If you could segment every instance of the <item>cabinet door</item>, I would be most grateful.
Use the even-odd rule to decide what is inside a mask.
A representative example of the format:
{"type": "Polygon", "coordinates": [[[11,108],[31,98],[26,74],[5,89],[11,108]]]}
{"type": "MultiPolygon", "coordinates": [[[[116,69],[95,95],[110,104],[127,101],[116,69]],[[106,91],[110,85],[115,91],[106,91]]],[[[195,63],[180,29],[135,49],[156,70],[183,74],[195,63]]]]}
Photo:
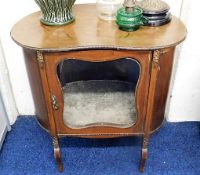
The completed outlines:
{"type": "Polygon", "coordinates": [[[50,108],[53,108],[54,114],[54,118],[57,128],[57,132],[62,135],[75,135],[79,134],[88,135],[105,135],[110,133],[114,135],[120,134],[124,135],[139,134],[143,134],[143,126],[145,118],[146,105],[148,94],[150,62],[151,62],[151,52],[147,51],[131,51],[123,50],[119,51],[115,50],[89,50],[85,51],[62,52],[54,53],[45,53],[44,57],[46,65],[46,70],[51,100],[51,104],[50,108]]]}

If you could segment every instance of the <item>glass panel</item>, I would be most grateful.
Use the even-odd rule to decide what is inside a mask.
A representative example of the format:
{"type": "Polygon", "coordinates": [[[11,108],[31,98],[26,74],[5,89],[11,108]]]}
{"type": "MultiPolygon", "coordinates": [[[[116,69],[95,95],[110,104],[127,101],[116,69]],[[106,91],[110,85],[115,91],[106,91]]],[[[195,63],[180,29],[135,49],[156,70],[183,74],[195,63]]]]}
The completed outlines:
{"type": "Polygon", "coordinates": [[[63,89],[64,101],[63,120],[66,125],[71,128],[84,128],[94,126],[108,126],[122,128],[127,128],[132,126],[136,121],[135,92],[136,87],[139,79],[140,69],[138,62],[132,59],[127,58],[114,61],[104,62],[88,62],[69,59],[64,61],[59,64],[57,70],[59,79],[63,89]]]}

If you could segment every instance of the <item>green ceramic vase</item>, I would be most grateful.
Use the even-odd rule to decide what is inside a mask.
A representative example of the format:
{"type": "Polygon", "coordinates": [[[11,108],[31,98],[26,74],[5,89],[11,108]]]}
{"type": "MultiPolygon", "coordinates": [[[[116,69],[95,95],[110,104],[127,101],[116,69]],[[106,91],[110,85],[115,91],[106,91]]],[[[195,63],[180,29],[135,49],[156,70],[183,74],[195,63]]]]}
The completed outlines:
{"type": "Polygon", "coordinates": [[[74,21],[74,17],[72,13],[72,6],[74,5],[75,1],[76,0],[35,0],[35,1],[40,8],[42,13],[41,22],[47,25],[62,25],[67,24],[73,21],[74,21]]]}
{"type": "Polygon", "coordinates": [[[142,25],[144,25],[144,21],[148,19],[144,18],[142,14],[143,14],[143,10],[142,9],[138,7],[134,7],[133,11],[131,12],[127,12],[123,6],[122,8],[120,8],[117,12],[116,21],[117,25],[118,23],[119,29],[126,31],[134,31],[138,29],[142,25]]]}

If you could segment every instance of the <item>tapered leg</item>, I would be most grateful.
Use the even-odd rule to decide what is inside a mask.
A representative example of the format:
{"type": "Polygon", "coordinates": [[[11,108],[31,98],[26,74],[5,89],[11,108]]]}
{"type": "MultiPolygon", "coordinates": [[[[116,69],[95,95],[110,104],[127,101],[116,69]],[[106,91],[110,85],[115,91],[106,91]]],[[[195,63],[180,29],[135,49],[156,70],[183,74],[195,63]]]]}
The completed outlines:
{"type": "Polygon", "coordinates": [[[53,139],[54,152],[54,156],[57,162],[58,166],[59,173],[60,172],[64,171],[63,170],[63,166],[62,164],[61,155],[60,148],[58,138],[54,136],[53,139]]]}
{"type": "Polygon", "coordinates": [[[143,141],[142,151],[141,156],[140,171],[143,172],[144,172],[144,169],[145,165],[148,155],[148,142],[149,138],[144,136],[143,141]]]}

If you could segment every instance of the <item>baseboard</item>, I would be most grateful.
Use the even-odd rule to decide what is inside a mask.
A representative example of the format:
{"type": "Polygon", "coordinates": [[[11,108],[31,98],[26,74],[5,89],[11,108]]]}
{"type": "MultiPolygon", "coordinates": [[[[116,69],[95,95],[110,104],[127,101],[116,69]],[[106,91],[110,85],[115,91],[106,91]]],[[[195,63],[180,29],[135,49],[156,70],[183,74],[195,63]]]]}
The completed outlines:
{"type": "Polygon", "coordinates": [[[3,143],[7,133],[9,130],[9,129],[6,125],[5,128],[0,136],[0,150],[1,150],[3,143]]]}

